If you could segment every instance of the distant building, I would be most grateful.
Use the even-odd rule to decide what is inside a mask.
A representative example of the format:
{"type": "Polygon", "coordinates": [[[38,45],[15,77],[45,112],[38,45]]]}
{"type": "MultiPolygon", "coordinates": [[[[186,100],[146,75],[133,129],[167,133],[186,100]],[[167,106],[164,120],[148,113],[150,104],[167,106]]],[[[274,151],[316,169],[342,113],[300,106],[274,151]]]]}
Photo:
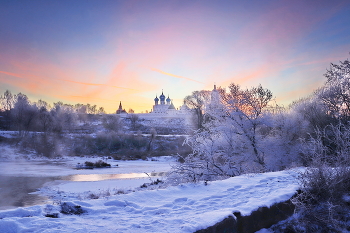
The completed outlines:
{"type": "Polygon", "coordinates": [[[185,115],[189,115],[193,112],[192,111],[185,103],[179,108],[181,109],[176,109],[168,94],[168,98],[166,98],[162,90],[162,94],[161,94],[158,99],[157,94],[155,100],[154,98],[154,103],[152,111],[149,113],[151,114],[159,116],[178,117],[184,117],[185,115]]]}
{"type": "Polygon", "coordinates": [[[126,113],[125,109],[122,108],[122,104],[120,100],[120,102],[119,107],[117,111],[116,110],[116,114],[127,114],[127,111],[126,113]]]}
{"type": "MultiPolygon", "coordinates": [[[[184,100],[183,105],[176,109],[172,101],[168,95],[167,99],[162,90],[162,94],[158,97],[156,94],[153,107],[149,113],[138,113],[139,116],[148,118],[159,117],[168,117],[183,118],[187,118],[193,114],[194,114],[193,110],[186,105],[184,100]]],[[[211,97],[209,102],[206,106],[206,109],[203,111],[219,110],[222,106],[219,92],[214,84],[214,88],[211,93],[211,97]]],[[[127,110],[123,109],[121,101],[120,102],[119,107],[116,114],[127,115],[127,110]]]]}
{"type": "Polygon", "coordinates": [[[168,94],[168,98],[166,100],[162,90],[162,94],[161,94],[158,99],[157,95],[155,99],[154,98],[155,103],[153,106],[153,110],[151,113],[163,114],[167,114],[169,111],[170,110],[176,110],[168,94]],[[159,102],[160,100],[160,104],[159,102]]]}
{"type": "MultiPolygon", "coordinates": [[[[143,125],[145,125],[151,128],[155,128],[159,129],[164,128],[175,128],[179,130],[191,130],[187,132],[189,132],[195,128],[195,111],[187,106],[184,101],[183,105],[178,108],[175,107],[169,95],[168,95],[167,99],[162,89],[162,92],[160,96],[156,95],[154,101],[154,105],[149,113],[138,113],[136,114],[139,118],[143,125]]],[[[214,110],[214,111],[219,110],[221,105],[220,102],[220,95],[214,84],[214,88],[212,91],[210,101],[205,110],[203,111],[214,110]]],[[[127,113],[120,102],[118,110],[116,112],[121,118],[128,119],[131,115],[127,113]]]]}

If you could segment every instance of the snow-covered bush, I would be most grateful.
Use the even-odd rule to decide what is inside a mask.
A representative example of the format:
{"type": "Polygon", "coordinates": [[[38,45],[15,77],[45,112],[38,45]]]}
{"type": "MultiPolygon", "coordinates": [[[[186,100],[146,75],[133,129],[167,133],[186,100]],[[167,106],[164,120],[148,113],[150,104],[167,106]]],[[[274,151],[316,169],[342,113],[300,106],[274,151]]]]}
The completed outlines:
{"type": "Polygon", "coordinates": [[[16,144],[22,151],[26,153],[30,153],[34,152],[36,155],[45,157],[50,158],[60,157],[62,155],[60,152],[60,144],[61,140],[56,134],[41,133],[32,132],[22,137],[20,141],[16,144]]]}
{"type": "Polygon", "coordinates": [[[350,163],[350,125],[345,125],[340,122],[336,125],[331,124],[322,129],[317,129],[313,135],[310,135],[308,139],[304,139],[302,147],[303,158],[307,165],[314,165],[319,166],[319,164],[323,164],[329,166],[338,166],[348,164],[350,163]]]}
{"type": "Polygon", "coordinates": [[[261,127],[259,131],[261,135],[261,149],[265,156],[265,162],[267,170],[273,171],[300,165],[301,163],[300,153],[301,139],[307,135],[309,128],[309,122],[300,114],[292,109],[277,108],[278,110],[265,117],[265,127],[261,127]]]}
{"type": "Polygon", "coordinates": [[[116,132],[122,128],[123,126],[119,116],[110,114],[106,114],[102,116],[102,124],[107,131],[112,132],[116,132]]]}
{"type": "Polygon", "coordinates": [[[345,166],[337,167],[333,168],[325,165],[321,165],[317,167],[310,168],[304,173],[300,177],[302,189],[301,190],[296,197],[291,200],[296,207],[296,213],[293,218],[292,221],[296,223],[299,230],[293,232],[350,232],[350,203],[347,197],[349,196],[350,178],[350,168],[345,166]]]}
{"type": "Polygon", "coordinates": [[[322,102],[315,92],[314,94],[308,97],[299,99],[300,100],[295,101],[291,104],[290,109],[291,110],[296,114],[303,118],[304,118],[304,120],[308,122],[309,126],[309,133],[312,133],[315,129],[319,128],[323,128],[327,125],[333,123],[334,123],[334,119],[328,114],[327,106],[322,102]]]}
{"type": "Polygon", "coordinates": [[[211,130],[200,130],[191,137],[186,139],[185,143],[189,145],[192,149],[192,153],[185,157],[180,157],[183,162],[178,164],[173,167],[172,171],[168,176],[169,180],[174,183],[193,182],[214,180],[219,179],[223,179],[231,176],[235,176],[241,174],[242,163],[245,162],[245,157],[236,152],[241,148],[234,148],[240,146],[229,139],[234,139],[231,137],[225,137],[226,135],[221,134],[220,130],[214,128],[211,130]],[[241,161],[237,159],[241,157],[241,161]]]}
{"type": "Polygon", "coordinates": [[[293,199],[296,209],[295,222],[307,232],[348,232],[350,229],[350,203],[348,197],[350,193],[350,127],[339,122],[336,126],[331,124],[322,129],[317,129],[315,133],[310,136],[308,140],[304,140],[302,148],[304,156],[308,161],[309,168],[304,173],[300,175],[301,189],[300,193],[293,199]]]}

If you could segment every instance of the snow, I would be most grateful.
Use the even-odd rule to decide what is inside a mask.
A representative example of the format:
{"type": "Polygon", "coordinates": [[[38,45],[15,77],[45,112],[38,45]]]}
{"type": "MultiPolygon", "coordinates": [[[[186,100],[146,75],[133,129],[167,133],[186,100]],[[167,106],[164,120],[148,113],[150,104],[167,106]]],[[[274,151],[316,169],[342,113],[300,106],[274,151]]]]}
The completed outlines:
{"type": "MultiPolygon", "coordinates": [[[[287,200],[293,196],[299,187],[297,179],[300,169],[257,174],[243,175],[224,180],[210,182],[206,185],[203,183],[179,185],[162,189],[139,191],[118,195],[113,195],[105,198],[93,200],[78,199],[74,197],[67,200],[68,205],[79,205],[86,212],[81,215],[66,215],[59,212],[60,208],[57,203],[0,211],[0,232],[122,232],[191,232],[211,226],[237,211],[244,215],[248,215],[253,211],[262,206],[270,206],[275,203],[287,200]],[[58,212],[58,218],[49,218],[44,215],[58,212]]],[[[109,180],[103,180],[108,184],[109,180]]],[[[105,187],[102,183],[100,188],[105,187]]]]}
{"type": "Polygon", "coordinates": [[[1,137],[10,138],[16,138],[18,136],[18,132],[16,131],[1,131],[0,129],[0,135],[1,137]]]}

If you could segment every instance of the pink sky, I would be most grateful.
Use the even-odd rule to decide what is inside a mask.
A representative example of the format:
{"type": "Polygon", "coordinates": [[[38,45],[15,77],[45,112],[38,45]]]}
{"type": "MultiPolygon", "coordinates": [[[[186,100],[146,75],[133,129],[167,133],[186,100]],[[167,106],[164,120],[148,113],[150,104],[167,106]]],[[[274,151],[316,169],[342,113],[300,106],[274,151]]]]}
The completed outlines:
{"type": "Polygon", "coordinates": [[[215,82],[217,86],[226,87],[233,82],[245,87],[261,85],[272,91],[278,103],[286,105],[299,98],[308,95],[325,81],[323,75],[331,62],[348,59],[350,44],[350,19],[348,15],[350,4],[346,1],[168,1],[77,1],[73,4],[69,1],[43,1],[35,0],[0,3],[0,83],[1,94],[7,89],[14,93],[23,92],[33,101],[43,99],[51,103],[60,101],[73,104],[79,103],[103,106],[110,114],[117,109],[120,100],[127,111],[130,107],[138,112],[152,109],[154,98],[164,90],[164,94],[170,96],[176,107],[180,106],[184,97],[194,90],[212,89],[215,82]]]}

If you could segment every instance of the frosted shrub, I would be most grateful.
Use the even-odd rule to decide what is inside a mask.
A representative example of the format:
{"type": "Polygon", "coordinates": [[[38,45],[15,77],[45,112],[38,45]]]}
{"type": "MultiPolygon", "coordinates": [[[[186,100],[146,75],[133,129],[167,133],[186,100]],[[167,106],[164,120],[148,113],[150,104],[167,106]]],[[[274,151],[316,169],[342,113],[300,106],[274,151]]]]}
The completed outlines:
{"type": "Polygon", "coordinates": [[[350,127],[341,123],[335,125],[331,124],[327,126],[322,130],[318,129],[315,131],[314,136],[310,135],[308,140],[303,140],[303,152],[304,158],[309,164],[318,166],[321,164],[330,166],[349,165],[350,161],[350,127]]]}
{"type": "Polygon", "coordinates": [[[292,201],[296,208],[296,215],[294,216],[299,228],[305,229],[305,232],[350,232],[350,201],[345,198],[349,195],[350,179],[350,168],[344,166],[333,168],[323,165],[316,168],[310,168],[300,176],[301,185],[302,187],[300,192],[292,201]]]}
{"type": "Polygon", "coordinates": [[[303,116],[293,110],[280,109],[278,113],[271,113],[264,118],[265,125],[259,129],[260,137],[260,148],[265,157],[266,169],[272,171],[280,170],[285,168],[289,168],[295,166],[300,166],[301,162],[300,157],[301,138],[305,137],[309,129],[309,122],[303,118],[303,116]]]}
{"type": "Polygon", "coordinates": [[[21,149],[27,152],[35,152],[37,155],[42,156],[49,158],[59,157],[60,155],[57,153],[59,141],[59,138],[55,137],[57,136],[53,134],[44,133],[46,134],[37,133],[33,133],[27,135],[22,138],[19,144],[21,149]]]}
{"type": "Polygon", "coordinates": [[[308,160],[310,167],[300,176],[301,192],[292,200],[296,207],[297,214],[296,219],[299,225],[305,228],[307,232],[346,232],[350,231],[350,204],[348,198],[350,191],[350,169],[349,165],[350,141],[350,127],[340,123],[339,124],[326,126],[323,130],[316,130],[315,135],[304,141],[304,154],[308,160]]]}
{"type": "Polygon", "coordinates": [[[232,137],[230,130],[223,131],[220,127],[209,127],[209,129],[198,130],[193,136],[186,139],[184,142],[192,148],[192,153],[185,157],[180,157],[183,162],[174,166],[169,176],[175,183],[190,182],[207,181],[227,178],[242,174],[243,170],[247,172],[251,159],[248,159],[248,155],[244,153],[244,147],[246,147],[245,143],[237,137],[232,137]]]}

